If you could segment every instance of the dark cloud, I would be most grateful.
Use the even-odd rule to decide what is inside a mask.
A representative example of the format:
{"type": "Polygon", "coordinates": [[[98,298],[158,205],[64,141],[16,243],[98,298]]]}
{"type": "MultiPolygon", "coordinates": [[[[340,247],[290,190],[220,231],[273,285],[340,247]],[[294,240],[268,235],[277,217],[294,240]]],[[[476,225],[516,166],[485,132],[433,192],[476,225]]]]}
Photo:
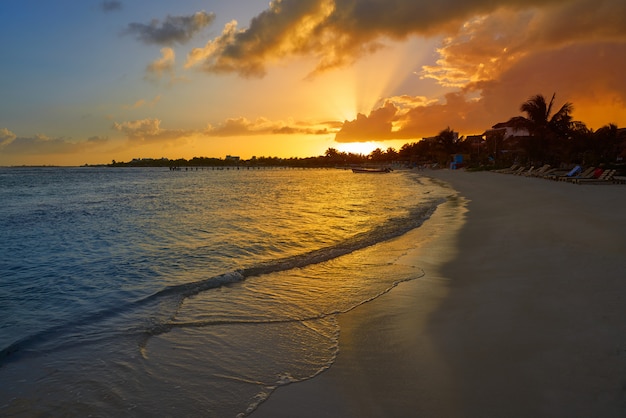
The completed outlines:
{"type": "Polygon", "coordinates": [[[84,141],[73,141],[70,139],[61,137],[51,138],[44,135],[37,135],[30,137],[19,137],[5,127],[0,130],[0,153],[7,155],[46,155],[84,152],[108,143],[109,139],[105,137],[91,137],[84,141]]]}
{"type": "Polygon", "coordinates": [[[270,2],[270,8],[251,20],[249,28],[244,30],[237,29],[237,21],[232,21],[226,25],[221,35],[209,42],[202,48],[196,48],[190,53],[187,66],[199,63],[203,70],[216,73],[235,72],[243,76],[264,76],[266,62],[301,53],[310,53],[317,40],[311,31],[321,23],[329,11],[327,1],[313,0],[279,0],[270,2]]]}
{"type": "Polygon", "coordinates": [[[119,1],[111,0],[109,1],[105,0],[100,3],[100,8],[105,12],[110,12],[120,10],[122,9],[122,3],[119,1]]]}
{"type": "Polygon", "coordinates": [[[393,123],[397,114],[398,109],[392,102],[387,102],[384,106],[373,111],[368,115],[358,114],[356,119],[352,121],[345,121],[340,131],[336,134],[335,141],[340,142],[353,142],[364,141],[394,139],[394,134],[392,133],[393,123]]]}
{"type": "Polygon", "coordinates": [[[2,133],[0,129],[0,149],[3,154],[32,155],[40,155],[59,154],[83,152],[92,147],[106,143],[109,139],[100,138],[96,139],[92,138],[86,141],[72,141],[66,138],[61,137],[55,138],[50,138],[43,135],[37,135],[33,137],[19,137],[12,134],[4,136],[6,140],[3,140],[2,133]]]}
{"type": "Polygon", "coordinates": [[[190,40],[195,34],[213,22],[216,14],[199,11],[190,16],[167,16],[165,20],[161,22],[157,19],[152,20],[149,24],[137,23],[130,23],[123,34],[133,35],[139,40],[147,44],[168,45],[175,43],[183,44],[190,40]]]}
{"type": "Polygon", "coordinates": [[[517,11],[538,8],[549,8],[567,3],[565,0],[441,0],[437,1],[421,0],[335,0],[335,10],[325,23],[336,31],[354,34],[356,37],[385,36],[401,38],[414,34],[430,35],[455,30],[459,25],[476,16],[484,16],[499,10],[507,9],[517,11]]]}
{"type": "Polygon", "coordinates": [[[428,0],[276,0],[271,2],[269,8],[254,18],[247,29],[237,29],[236,22],[227,25],[222,34],[203,47],[195,49],[189,56],[188,65],[199,64],[202,69],[211,72],[233,72],[245,76],[263,76],[268,62],[291,56],[312,55],[318,58],[317,72],[351,64],[360,57],[382,47],[381,40],[386,38],[403,39],[411,35],[431,35],[452,32],[473,16],[487,14],[504,8],[519,10],[523,8],[544,7],[565,2],[561,0],[443,0],[435,2],[428,0]]]}

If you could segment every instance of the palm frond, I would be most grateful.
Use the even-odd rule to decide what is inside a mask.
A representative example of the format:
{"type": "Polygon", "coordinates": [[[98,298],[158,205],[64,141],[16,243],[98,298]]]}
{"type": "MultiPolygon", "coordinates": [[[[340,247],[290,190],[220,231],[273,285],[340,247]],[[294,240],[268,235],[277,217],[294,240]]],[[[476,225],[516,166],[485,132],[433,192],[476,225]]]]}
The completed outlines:
{"type": "Polygon", "coordinates": [[[550,117],[550,116],[553,105],[555,98],[556,93],[553,93],[553,95],[548,106],[546,110],[545,116],[546,122],[550,117]]]}

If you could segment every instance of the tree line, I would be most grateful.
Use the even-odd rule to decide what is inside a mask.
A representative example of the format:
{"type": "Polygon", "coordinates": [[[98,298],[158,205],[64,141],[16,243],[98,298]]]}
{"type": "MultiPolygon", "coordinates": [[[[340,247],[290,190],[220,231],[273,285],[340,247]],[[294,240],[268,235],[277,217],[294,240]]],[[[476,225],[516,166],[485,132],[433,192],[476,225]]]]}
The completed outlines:
{"type": "Polygon", "coordinates": [[[503,123],[496,124],[493,128],[480,135],[461,137],[448,126],[434,137],[403,145],[398,151],[391,147],[384,150],[378,148],[367,155],[339,151],[334,148],[328,148],[323,156],[302,158],[254,157],[248,160],[195,157],[191,159],[136,159],[129,162],[112,162],[109,166],[133,166],[196,167],[207,166],[218,167],[241,166],[254,167],[269,166],[310,167],[326,167],[352,165],[401,163],[411,166],[429,164],[447,165],[455,154],[463,155],[465,164],[470,166],[492,168],[508,166],[514,163],[550,164],[555,167],[562,164],[609,165],[621,163],[626,154],[626,129],[618,127],[614,124],[608,124],[595,131],[587,127],[583,122],[572,120],[573,105],[569,101],[553,112],[555,94],[548,102],[542,94],[536,94],[522,104],[519,109],[526,116],[516,116],[503,123]]]}
{"type": "Polygon", "coordinates": [[[417,162],[432,162],[445,163],[449,161],[452,154],[462,154],[468,157],[469,165],[486,167],[495,166],[508,166],[515,162],[539,165],[548,164],[556,167],[562,164],[604,165],[614,165],[621,162],[626,155],[626,129],[620,129],[614,124],[608,124],[594,131],[586,126],[583,122],[574,120],[572,116],[573,105],[569,102],[562,105],[557,111],[553,112],[555,94],[548,102],[542,94],[537,94],[529,99],[520,106],[520,110],[526,116],[516,116],[503,123],[498,124],[483,134],[458,138],[449,127],[441,132],[435,137],[403,146],[398,153],[401,159],[417,162]],[[511,132],[515,134],[507,136],[511,132]]]}

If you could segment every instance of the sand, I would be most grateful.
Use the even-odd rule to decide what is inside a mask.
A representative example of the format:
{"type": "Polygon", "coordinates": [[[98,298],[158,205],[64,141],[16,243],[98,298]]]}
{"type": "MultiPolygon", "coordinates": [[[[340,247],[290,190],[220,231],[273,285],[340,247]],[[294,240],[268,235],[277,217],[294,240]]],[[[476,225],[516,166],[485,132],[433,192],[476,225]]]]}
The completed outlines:
{"type": "Polygon", "coordinates": [[[253,413],[255,417],[626,417],[626,186],[578,185],[495,173],[436,170],[423,174],[448,182],[457,192],[419,229],[402,238],[411,240],[413,248],[406,257],[426,271],[423,278],[402,284],[385,295],[340,317],[340,352],[334,365],[316,378],[280,388],[253,413]]]}

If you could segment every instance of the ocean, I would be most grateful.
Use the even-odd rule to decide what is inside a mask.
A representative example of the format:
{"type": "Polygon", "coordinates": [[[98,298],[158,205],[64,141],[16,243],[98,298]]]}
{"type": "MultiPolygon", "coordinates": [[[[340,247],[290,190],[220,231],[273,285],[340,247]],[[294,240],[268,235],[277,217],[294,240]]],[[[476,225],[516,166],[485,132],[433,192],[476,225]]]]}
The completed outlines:
{"type": "Polygon", "coordinates": [[[418,280],[424,274],[420,267],[396,262],[410,249],[392,243],[424,222],[451,191],[440,184],[409,170],[382,174],[354,174],[348,169],[201,169],[171,171],[166,168],[126,168],[88,167],[72,168],[0,168],[0,416],[148,416],[246,417],[279,386],[310,379],[332,366],[337,355],[340,330],[336,317],[384,294],[403,281],[418,280]]]}

